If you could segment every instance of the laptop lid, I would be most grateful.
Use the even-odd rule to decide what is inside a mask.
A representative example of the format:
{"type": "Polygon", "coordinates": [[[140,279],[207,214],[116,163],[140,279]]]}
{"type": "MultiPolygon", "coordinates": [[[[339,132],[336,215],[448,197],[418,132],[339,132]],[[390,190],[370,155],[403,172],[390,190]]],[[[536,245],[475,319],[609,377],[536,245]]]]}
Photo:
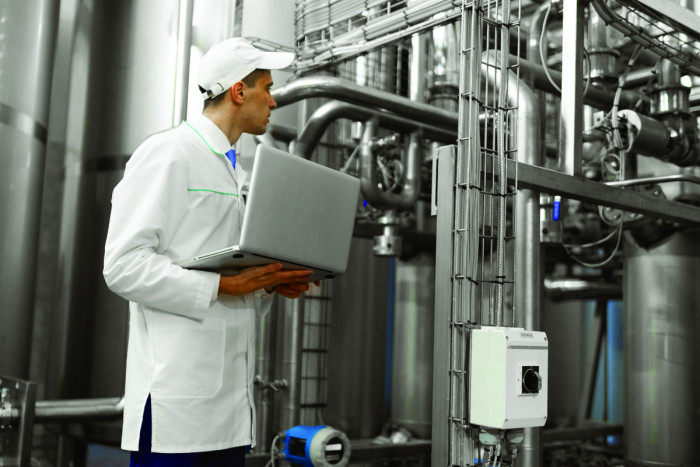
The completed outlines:
{"type": "Polygon", "coordinates": [[[257,146],[239,247],[242,251],[286,262],[329,271],[340,274],[346,270],[360,189],[359,179],[272,147],[261,144],[257,146]]]}

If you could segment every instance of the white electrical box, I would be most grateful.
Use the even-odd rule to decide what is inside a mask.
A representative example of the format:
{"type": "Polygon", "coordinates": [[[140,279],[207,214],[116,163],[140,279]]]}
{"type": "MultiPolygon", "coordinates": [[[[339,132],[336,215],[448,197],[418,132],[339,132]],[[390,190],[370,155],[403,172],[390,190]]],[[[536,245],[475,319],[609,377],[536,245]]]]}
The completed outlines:
{"type": "Polygon", "coordinates": [[[545,332],[526,331],[522,328],[496,327],[483,327],[471,331],[469,398],[469,418],[470,424],[493,428],[506,429],[544,426],[547,416],[548,370],[548,342],[545,332]]]}

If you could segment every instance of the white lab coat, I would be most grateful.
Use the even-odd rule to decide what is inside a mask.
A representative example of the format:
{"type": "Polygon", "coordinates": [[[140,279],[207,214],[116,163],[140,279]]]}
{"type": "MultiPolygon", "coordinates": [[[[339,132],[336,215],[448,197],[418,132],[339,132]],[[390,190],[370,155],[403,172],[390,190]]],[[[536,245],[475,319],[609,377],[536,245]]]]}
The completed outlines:
{"type": "Polygon", "coordinates": [[[104,276],[110,289],[130,301],[130,315],[122,449],[137,451],[144,404],[150,393],[152,408],[152,451],[166,453],[198,452],[223,449],[255,443],[255,420],[253,400],[255,310],[260,306],[264,292],[241,297],[217,296],[219,274],[176,267],[172,262],[238,243],[244,207],[236,177],[241,175],[239,167],[234,171],[228,159],[214,152],[225,153],[231,147],[224,134],[207,118],[201,116],[172,130],[151,136],[134,153],[127,165],[123,179],[114,190],[110,223],[105,252],[104,276]]]}

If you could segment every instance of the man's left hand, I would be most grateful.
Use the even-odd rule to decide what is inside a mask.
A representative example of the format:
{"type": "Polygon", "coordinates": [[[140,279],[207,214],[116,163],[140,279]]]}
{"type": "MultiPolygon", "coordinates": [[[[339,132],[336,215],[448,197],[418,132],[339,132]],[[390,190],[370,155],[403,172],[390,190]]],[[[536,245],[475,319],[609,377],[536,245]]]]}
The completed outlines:
{"type": "MultiPolygon", "coordinates": [[[[304,292],[308,291],[309,287],[309,283],[293,283],[289,284],[282,284],[278,285],[272,290],[268,290],[269,293],[273,291],[287,298],[294,299],[298,298],[304,292]]],[[[320,286],[320,281],[314,281],[315,286],[320,286]]]]}

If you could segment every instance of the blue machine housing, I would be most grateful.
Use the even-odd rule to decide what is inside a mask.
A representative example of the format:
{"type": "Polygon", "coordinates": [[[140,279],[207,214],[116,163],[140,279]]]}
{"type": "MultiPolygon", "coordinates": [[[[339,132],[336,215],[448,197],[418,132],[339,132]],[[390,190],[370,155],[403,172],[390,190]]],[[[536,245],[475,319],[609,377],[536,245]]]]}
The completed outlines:
{"type": "Polygon", "coordinates": [[[310,451],[311,441],[318,432],[327,427],[325,425],[309,426],[300,425],[288,429],[285,433],[284,446],[281,451],[285,460],[297,464],[309,467],[313,467],[310,451]]]}

